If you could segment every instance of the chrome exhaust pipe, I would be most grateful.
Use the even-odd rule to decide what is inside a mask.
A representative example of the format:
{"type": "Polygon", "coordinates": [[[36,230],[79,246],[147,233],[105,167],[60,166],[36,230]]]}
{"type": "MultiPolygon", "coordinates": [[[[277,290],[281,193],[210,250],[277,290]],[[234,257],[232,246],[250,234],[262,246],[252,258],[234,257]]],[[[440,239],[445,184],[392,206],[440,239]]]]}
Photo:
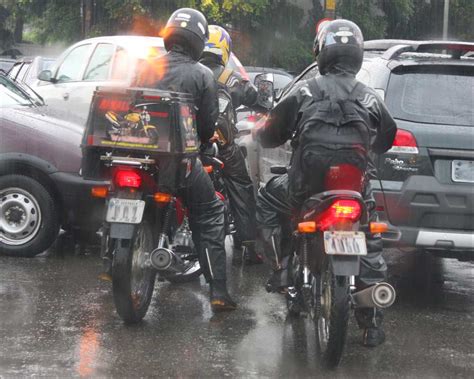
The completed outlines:
{"type": "Polygon", "coordinates": [[[165,248],[157,248],[151,252],[150,257],[151,266],[158,271],[162,272],[173,273],[183,273],[186,267],[180,257],[177,256],[172,250],[165,248]]]}
{"type": "Polygon", "coordinates": [[[396,298],[396,291],[390,284],[383,282],[374,285],[363,290],[356,292],[352,294],[352,303],[355,307],[360,308],[387,308],[391,306],[394,302],[396,298]]]}

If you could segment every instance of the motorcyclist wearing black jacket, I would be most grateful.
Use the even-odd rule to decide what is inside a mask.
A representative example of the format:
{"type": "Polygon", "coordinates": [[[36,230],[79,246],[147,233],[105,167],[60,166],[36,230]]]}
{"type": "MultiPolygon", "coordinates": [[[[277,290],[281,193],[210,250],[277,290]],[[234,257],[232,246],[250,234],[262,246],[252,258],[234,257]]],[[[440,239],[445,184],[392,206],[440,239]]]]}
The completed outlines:
{"type": "MultiPolygon", "coordinates": [[[[201,12],[188,8],[183,8],[174,12],[168,20],[164,33],[164,41],[167,54],[148,63],[139,72],[136,79],[136,85],[170,91],[188,93],[193,95],[197,112],[197,131],[202,144],[206,145],[214,134],[218,111],[217,86],[212,73],[209,69],[198,62],[208,36],[208,22],[201,12]]],[[[210,283],[210,296],[211,306],[214,311],[234,310],[237,304],[228,295],[226,284],[226,257],[225,248],[224,209],[222,201],[217,198],[209,175],[204,170],[201,163],[198,159],[186,181],[186,188],[181,192],[190,212],[190,224],[194,243],[199,253],[200,263],[207,281],[210,283]]]]}
{"type": "Polygon", "coordinates": [[[240,247],[238,241],[242,243],[244,264],[263,263],[262,258],[255,252],[256,228],[255,214],[256,210],[256,202],[253,184],[246,167],[245,158],[240,148],[234,141],[237,132],[236,125],[236,114],[235,109],[242,105],[249,107],[254,106],[257,100],[257,91],[254,85],[232,69],[226,67],[232,50],[232,44],[231,37],[225,29],[216,25],[209,25],[209,38],[204,49],[200,62],[210,68],[214,75],[221,93],[220,103],[229,105],[223,105],[218,121],[215,138],[219,145],[219,158],[224,162],[223,176],[232,214],[234,219],[237,235],[234,239],[234,247],[240,247]]]}
{"type": "MultiPolygon", "coordinates": [[[[383,153],[391,147],[396,133],[396,125],[383,102],[374,91],[356,80],[355,76],[361,67],[363,56],[363,36],[358,26],[348,20],[336,20],[323,24],[315,40],[315,52],[321,76],[301,81],[275,106],[263,128],[257,130],[255,134],[262,146],[269,148],[278,146],[292,139],[293,154],[288,174],[273,178],[259,193],[257,200],[257,223],[263,250],[272,264],[274,272],[266,288],[275,291],[288,286],[287,266],[288,252],[285,248],[288,240],[289,220],[292,211],[299,208],[307,197],[324,190],[322,183],[325,171],[331,164],[350,163],[369,173],[371,166],[368,153],[383,153]],[[299,137],[303,128],[310,120],[316,120],[312,133],[313,143],[304,147],[299,137]],[[369,151],[353,149],[353,146],[367,146],[369,151]],[[345,125],[344,123],[352,117],[354,121],[345,125]],[[349,109],[345,105],[358,104],[349,109]]],[[[368,254],[361,258],[360,274],[356,286],[362,289],[385,279],[387,267],[382,255],[382,236],[366,234],[368,254]]],[[[356,309],[356,318],[360,327],[364,329],[363,342],[364,346],[376,346],[384,342],[385,336],[381,326],[383,316],[381,311],[374,308],[356,309]]],[[[376,220],[375,202],[370,186],[366,185],[363,195],[372,221],[376,220]]]]}

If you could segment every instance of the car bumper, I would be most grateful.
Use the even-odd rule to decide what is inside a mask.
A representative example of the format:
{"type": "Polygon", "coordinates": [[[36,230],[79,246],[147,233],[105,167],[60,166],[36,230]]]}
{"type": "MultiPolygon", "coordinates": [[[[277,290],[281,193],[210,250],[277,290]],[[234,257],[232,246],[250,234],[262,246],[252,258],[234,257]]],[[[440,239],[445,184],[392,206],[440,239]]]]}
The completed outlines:
{"type": "Polygon", "coordinates": [[[436,178],[427,176],[412,176],[405,183],[386,181],[382,181],[382,188],[378,182],[372,182],[375,196],[381,219],[389,222],[389,231],[383,235],[384,240],[388,245],[407,246],[441,250],[474,250],[474,191],[472,185],[452,185],[439,183],[436,178]]]}
{"type": "Polygon", "coordinates": [[[63,223],[86,230],[97,230],[100,226],[103,220],[104,200],[91,197],[91,187],[98,186],[108,185],[107,181],[100,181],[86,180],[77,174],[60,172],[49,175],[55,183],[61,195],[64,216],[63,223]]]}

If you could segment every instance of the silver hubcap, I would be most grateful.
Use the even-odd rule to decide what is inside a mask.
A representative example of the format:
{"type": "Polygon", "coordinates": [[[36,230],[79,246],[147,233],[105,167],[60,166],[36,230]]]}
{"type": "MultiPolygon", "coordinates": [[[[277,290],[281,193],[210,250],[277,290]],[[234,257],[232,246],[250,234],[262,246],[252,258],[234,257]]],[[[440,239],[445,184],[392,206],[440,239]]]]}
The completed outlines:
{"type": "Polygon", "coordinates": [[[41,222],[41,211],[38,203],[33,195],[23,189],[17,188],[8,188],[0,192],[0,241],[10,245],[22,245],[32,240],[37,234],[40,228],[41,222]]]}

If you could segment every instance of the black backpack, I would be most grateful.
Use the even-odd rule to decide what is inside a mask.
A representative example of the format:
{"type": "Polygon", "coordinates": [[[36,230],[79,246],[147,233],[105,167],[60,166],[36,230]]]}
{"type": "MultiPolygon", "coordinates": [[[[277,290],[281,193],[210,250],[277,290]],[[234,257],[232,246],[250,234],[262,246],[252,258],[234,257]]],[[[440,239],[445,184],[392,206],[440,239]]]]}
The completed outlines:
{"type": "Polygon", "coordinates": [[[315,167],[326,166],[345,163],[352,164],[365,171],[367,167],[370,144],[370,130],[369,126],[370,118],[367,110],[358,99],[365,88],[363,84],[355,80],[354,87],[347,97],[342,99],[331,98],[331,94],[327,87],[326,78],[321,77],[308,80],[308,85],[314,100],[312,104],[304,110],[302,118],[299,123],[299,127],[293,141],[296,146],[293,164],[299,164],[304,173],[312,174],[315,167]]]}

